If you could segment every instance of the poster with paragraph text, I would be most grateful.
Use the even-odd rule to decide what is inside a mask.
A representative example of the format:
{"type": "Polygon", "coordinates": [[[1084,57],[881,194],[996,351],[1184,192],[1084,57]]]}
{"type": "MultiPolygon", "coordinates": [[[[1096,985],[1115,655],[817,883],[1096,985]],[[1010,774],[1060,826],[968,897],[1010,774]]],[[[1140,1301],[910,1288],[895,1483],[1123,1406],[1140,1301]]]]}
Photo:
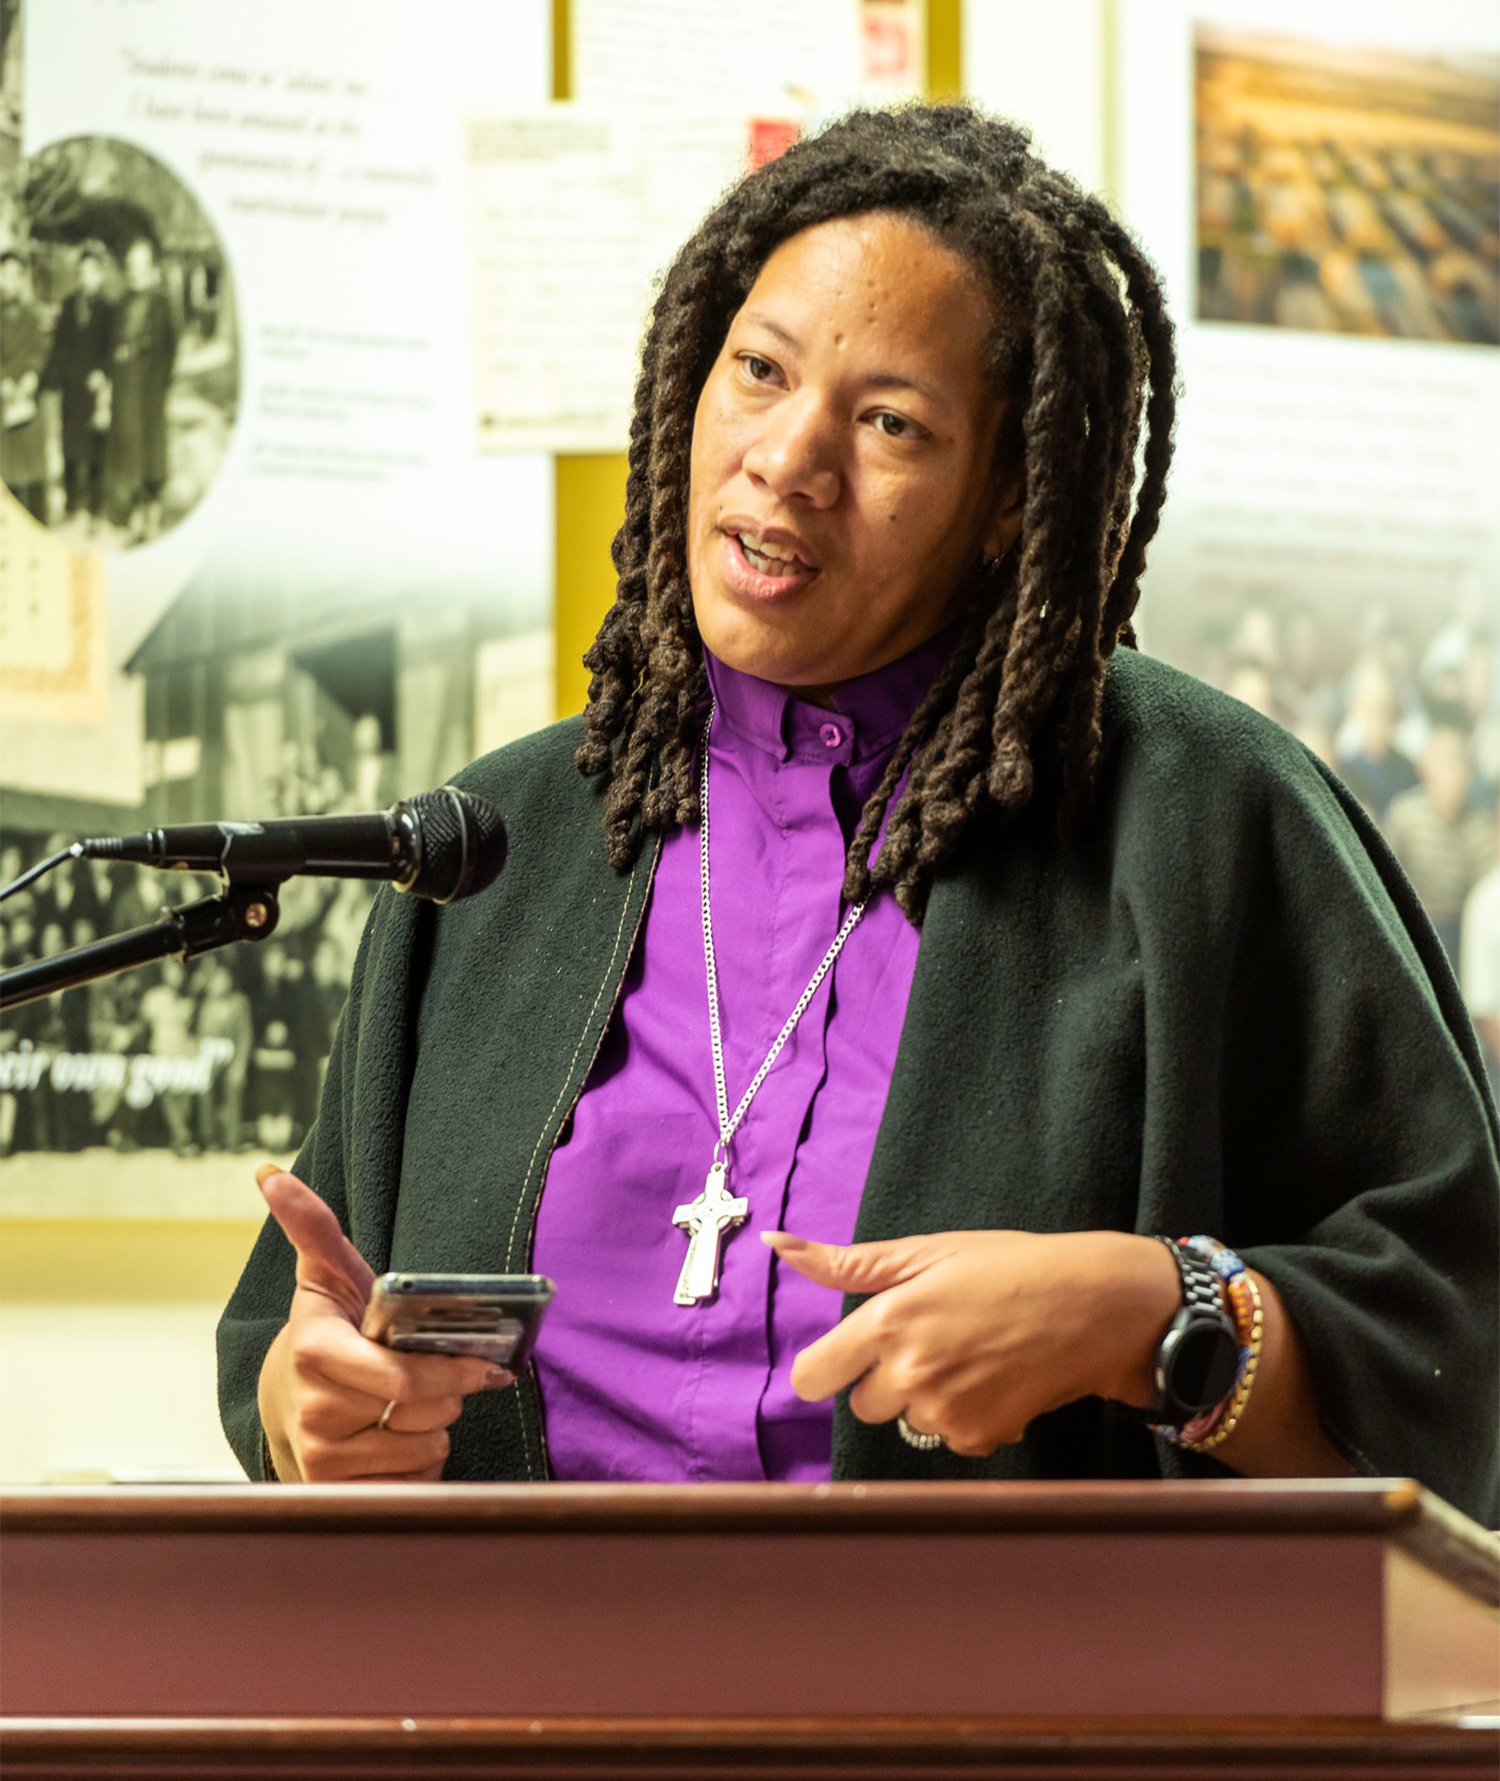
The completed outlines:
{"type": "MultiPolygon", "coordinates": [[[[416,11],[387,0],[203,5],[197,0],[6,0],[0,7],[0,776],[4,881],[77,837],[130,833],[163,824],[374,810],[435,787],[480,750],[551,720],[552,471],[541,454],[484,457],[473,445],[463,117],[541,105],[551,94],[550,8],[544,0],[438,0],[416,11]]],[[[244,1151],[285,1157],[306,1131],[372,890],[360,883],[305,877],[287,883],[275,941],[127,973],[12,1011],[0,1039],[0,1139],[9,1214],[108,1211],[137,1201],[192,1216],[243,1215],[255,1198],[244,1151]]],[[[92,862],[57,870],[2,906],[6,967],[136,927],[215,888],[213,881],[92,862]]]]}

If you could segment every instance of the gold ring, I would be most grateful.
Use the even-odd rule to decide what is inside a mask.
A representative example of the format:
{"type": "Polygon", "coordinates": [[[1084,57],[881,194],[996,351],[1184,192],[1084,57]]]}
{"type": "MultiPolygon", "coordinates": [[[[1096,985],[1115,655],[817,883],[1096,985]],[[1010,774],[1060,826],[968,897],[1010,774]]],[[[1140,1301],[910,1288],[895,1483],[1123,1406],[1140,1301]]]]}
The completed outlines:
{"type": "Polygon", "coordinates": [[[390,1420],[397,1407],[397,1400],[390,1400],[386,1405],[378,1420],[376,1426],[381,1430],[389,1430],[390,1420]]]}

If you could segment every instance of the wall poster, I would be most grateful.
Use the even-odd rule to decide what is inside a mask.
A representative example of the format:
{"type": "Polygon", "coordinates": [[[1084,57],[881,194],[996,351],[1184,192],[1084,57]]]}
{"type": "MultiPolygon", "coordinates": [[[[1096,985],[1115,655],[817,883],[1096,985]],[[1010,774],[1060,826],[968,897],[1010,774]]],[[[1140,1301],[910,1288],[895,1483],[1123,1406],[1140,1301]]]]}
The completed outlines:
{"type": "MultiPolygon", "coordinates": [[[[6,814],[0,880],[78,835],[134,832],[157,823],[373,809],[434,786],[475,753],[550,720],[552,472],[543,455],[482,456],[473,445],[463,117],[540,105],[551,90],[550,8],[544,0],[437,0],[420,10],[356,0],[204,7],[195,0],[5,0],[0,13],[0,783],[6,814]]],[[[15,1011],[0,1038],[0,1139],[9,1212],[89,1205],[98,1180],[171,1198],[191,1179],[200,1215],[255,1199],[241,1150],[285,1155],[307,1127],[370,888],[305,878],[288,883],[275,941],[113,979],[15,1011]]],[[[133,927],[212,884],[95,864],[56,872],[2,907],[7,966],[133,927]]]]}
{"type": "Polygon", "coordinates": [[[1164,2],[1120,9],[1121,209],[1161,265],[1178,328],[1184,392],[1174,483],[1140,619],[1143,643],[1284,723],[1344,776],[1379,824],[1423,900],[1456,968],[1493,1066],[1500,1046],[1500,674],[1500,526],[1495,445],[1500,406],[1500,43],[1493,6],[1446,0],[1423,7],[1164,2]]]}

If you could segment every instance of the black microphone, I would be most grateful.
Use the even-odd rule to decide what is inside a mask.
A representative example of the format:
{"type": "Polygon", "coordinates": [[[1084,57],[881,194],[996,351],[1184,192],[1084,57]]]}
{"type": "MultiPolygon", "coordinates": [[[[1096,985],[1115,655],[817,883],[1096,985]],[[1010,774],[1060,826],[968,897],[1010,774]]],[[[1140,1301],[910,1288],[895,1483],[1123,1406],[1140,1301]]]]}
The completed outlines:
{"type": "Polygon", "coordinates": [[[177,825],[130,836],[81,840],[70,851],[77,857],[127,861],[162,869],[219,873],[239,882],[277,882],[296,874],[390,881],[398,890],[443,904],[471,895],[492,885],[505,863],[508,841],[502,815],[489,800],[450,786],[397,803],[384,813],[177,825]]]}

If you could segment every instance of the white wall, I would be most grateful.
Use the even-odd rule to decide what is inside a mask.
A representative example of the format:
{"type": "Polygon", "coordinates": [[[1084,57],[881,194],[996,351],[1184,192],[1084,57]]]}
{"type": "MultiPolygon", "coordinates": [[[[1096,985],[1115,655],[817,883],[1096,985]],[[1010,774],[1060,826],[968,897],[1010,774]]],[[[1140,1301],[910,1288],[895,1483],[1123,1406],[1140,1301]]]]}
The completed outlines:
{"type": "Polygon", "coordinates": [[[1036,148],[1045,160],[1076,177],[1087,189],[1110,192],[1108,84],[1106,75],[1112,0],[1050,0],[1024,8],[1008,0],[968,0],[963,9],[963,69],[966,92],[988,108],[1031,128],[1036,148]]]}

